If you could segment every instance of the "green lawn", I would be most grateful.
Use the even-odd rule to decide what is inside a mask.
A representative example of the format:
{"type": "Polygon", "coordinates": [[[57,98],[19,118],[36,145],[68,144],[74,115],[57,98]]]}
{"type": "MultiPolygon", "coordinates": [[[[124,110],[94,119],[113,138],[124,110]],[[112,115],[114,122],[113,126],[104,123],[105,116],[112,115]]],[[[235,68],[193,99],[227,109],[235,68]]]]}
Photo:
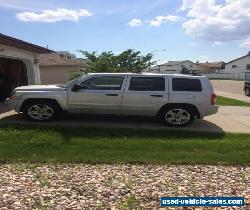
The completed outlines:
{"type": "Polygon", "coordinates": [[[245,106],[250,107],[250,103],[248,102],[246,102],[230,98],[219,96],[217,96],[217,103],[218,105],[227,106],[245,106]]]}
{"type": "Polygon", "coordinates": [[[145,130],[123,129],[91,128],[84,127],[78,128],[55,128],[2,125],[0,129],[0,160],[2,163],[9,162],[50,162],[56,163],[61,162],[71,162],[75,163],[79,162],[92,163],[141,163],[202,164],[237,164],[250,165],[250,134],[215,134],[162,130],[145,130]]]}

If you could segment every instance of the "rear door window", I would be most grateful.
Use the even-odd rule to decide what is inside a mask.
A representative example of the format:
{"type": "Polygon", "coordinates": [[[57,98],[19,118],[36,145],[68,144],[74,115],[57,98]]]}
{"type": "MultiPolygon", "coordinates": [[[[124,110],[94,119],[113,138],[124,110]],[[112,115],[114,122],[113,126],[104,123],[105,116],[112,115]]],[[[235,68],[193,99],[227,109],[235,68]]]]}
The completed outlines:
{"type": "Polygon", "coordinates": [[[199,79],[182,78],[173,78],[172,81],[172,90],[175,91],[187,91],[196,92],[200,92],[202,91],[202,87],[201,83],[199,79]]]}
{"type": "Polygon", "coordinates": [[[134,91],[165,91],[165,78],[159,77],[131,77],[130,82],[129,90],[134,91]]]}

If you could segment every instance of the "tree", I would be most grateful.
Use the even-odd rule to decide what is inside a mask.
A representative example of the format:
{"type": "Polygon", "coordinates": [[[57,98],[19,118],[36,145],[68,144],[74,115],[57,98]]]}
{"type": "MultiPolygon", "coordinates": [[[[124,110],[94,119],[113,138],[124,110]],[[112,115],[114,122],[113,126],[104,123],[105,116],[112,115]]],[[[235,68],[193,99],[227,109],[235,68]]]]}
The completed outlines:
{"type": "Polygon", "coordinates": [[[191,74],[191,72],[188,68],[184,66],[183,68],[182,66],[181,74],[191,74]]]}
{"type": "MultiPolygon", "coordinates": [[[[81,71],[81,73],[98,72],[129,72],[138,73],[156,63],[157,62],[153,61],[152,62],[153,56],[152,52],[145,55],[141,55],[141,52],[130,49],[128,49],[117,55],[116,55],[111,51],[105,51],[100,54],[97,54],[97,52],[79,51],[82,53],[86,60],[84,67],[81,71]]],[[[77,76],[76,73],[73,77],[79,76],[79,72],[77,76]]]]}

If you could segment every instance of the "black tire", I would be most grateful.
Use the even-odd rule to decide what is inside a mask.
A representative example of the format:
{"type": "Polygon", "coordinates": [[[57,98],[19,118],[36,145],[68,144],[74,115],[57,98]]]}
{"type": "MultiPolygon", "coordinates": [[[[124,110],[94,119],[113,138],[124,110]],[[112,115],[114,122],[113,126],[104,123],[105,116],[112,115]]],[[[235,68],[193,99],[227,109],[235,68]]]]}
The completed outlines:
{"type": "MultiPolygon", "coordinates": [[[[25,104],[23,109],[23,113],[24,115],[28,120],[40,122],[45,122],[54,120],[58,115],[60,113],[60,109],[56,103],[52,101],[40,100],[36,100],[34,101],[30,101],[25,104]],[[48,113],[44,113],[44,117],[40,117],[42,118],[37,117],[39,118],[32,117],[31,110],[32,112],[32,108],[33,110],[35,106],[41,108],[48,108],[48,113]],[[45,117],[45,116],[49,114],[51,114],[51,116],[49,116],[45,117]]],[[[39,115],[43,115],[42,113],[39,115]]]]}
{"type": "MultiPolygon", "coordinates": [[[[195,115],[194,111],[190,108],[185,106],[177,105],[175,106],[173,106],[165,108],[162,110],[159,116],[162,123],[167,126],[172,127],[184,127],[190,124],[194,121],[195,117],[195,115]],[[183,117],[188,118],[184,120],[184,119],[179,122],[179,119],[174,120],[173,118],[172,122],[173,120],[172,124],[167,118],[169,119],[169,114],[171,118],[170,111],[171,113],[171,111],[177,115],[182,110],[183,110],[183,117]]],[[[179,118],[177,116],[175,117],[179,118]]]]}

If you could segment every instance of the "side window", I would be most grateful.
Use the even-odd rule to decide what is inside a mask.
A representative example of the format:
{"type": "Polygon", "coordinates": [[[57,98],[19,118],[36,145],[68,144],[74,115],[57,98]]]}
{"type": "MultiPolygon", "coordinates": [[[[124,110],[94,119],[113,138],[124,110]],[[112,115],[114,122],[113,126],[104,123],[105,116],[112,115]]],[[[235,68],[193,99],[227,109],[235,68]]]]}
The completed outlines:
{"type": "Polygon", "coordinates": [[[247,70],[250,70],[250,64],[247,64],[246,67],[247,70]]]}
{"type": "Polygon", "coordinates": [[[112,76],[103,76],[101,77],[95,77],[91,78],[88,80],[81,83],[81,89],[94,90],[121,90],[122,85],[124,77],[112,76]]]}
{"type": "Polygon", "coordinates": [[[165,78],[159,77],[131,77],[130,82],[129,90],[136,91],[165,91],[165,78]]]}
{"type": "Polygon", "coordinates": [[[195,79],[181,78],[173,78],[172,81],[172,90],[175,91],[187,91],[196,92],[200,92],[202,91],[202,87],[201,83],[199,79],[195,79]]]}
{"type": "Polygon", "coordinates": [[[237,65],[232,65],[233,70],[235,68],[237,68],[237,65]]]}

